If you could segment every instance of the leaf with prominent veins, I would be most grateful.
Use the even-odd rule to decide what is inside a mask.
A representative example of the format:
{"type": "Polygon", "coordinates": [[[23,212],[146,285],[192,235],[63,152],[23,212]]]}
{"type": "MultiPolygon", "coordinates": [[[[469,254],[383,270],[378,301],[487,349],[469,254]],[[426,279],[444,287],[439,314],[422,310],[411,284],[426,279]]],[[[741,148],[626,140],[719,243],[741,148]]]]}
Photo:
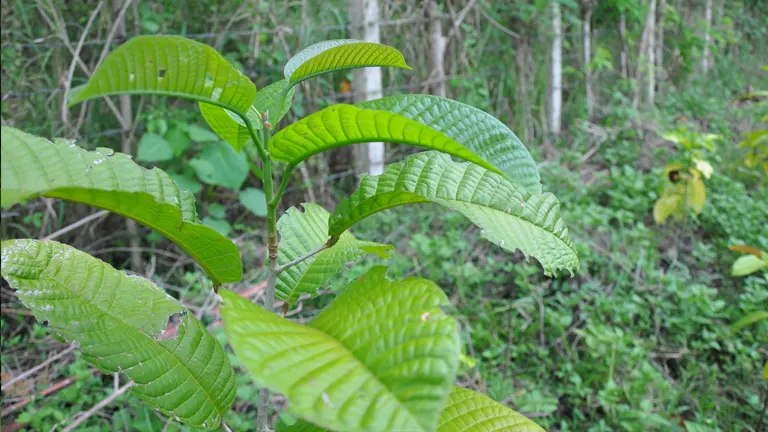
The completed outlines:
{"type": "MultiPolygon", "coordinates": [[[[278,276],[276,287],[276,296],[295,306],[301,294],[307,293],[313,295],[335,275],[344,270],[347,263],[356,261],[369,253],[385,258],[390,251],[394,250],[393,246],[358,240],[350,232],[344,232],[333,246],[282,271],[278,276]]],[[[281,237],[279,245],[278,264],[282,265],[308,254],[325,244],[328,239],[328,219],[330,214],[319,205],[311,203],[303,203],[304,213],[294,207],[288,209],[278,222],[278,227],[281,237]]]]}
{"type": "Polygon", "coordinates": [[[402,162],[387,165],[383,174],[376,176],[364,175],[358,188],[350,197],[339,204],[330,219],[329,235],[337,236],[361,220],[373,214],[393,207],[414,203],[433,202],[460,212],[481,228],[483,237],[512,253],[518,248],[528,256],[533,256],[541,263],[547,275],[552,275],[563,269],[572,273],[579,267],[579,261],[567,228],[559,213],[559,201],[551,194],[532,194],[519,185],[502,176],[474,164],[453,162],[448,155],[437,152],[424,152],[406,157],[402,162]]]}
{"type": "Polygon", "coordinates": [[[538,167],[527,149],[513,132],[495,117],[479,109],[457,101],[436,96],[415,94],[417,95],[396,95],[364,102],[356,105],[362,108],[388,111],[414,120],[440,132],[466,147],[496,168],[496,170],[515,182],[523,186],[531,193],[541,193],[541,187],[538,167]]]}
{"type": "Polygon", "coordinates": [[[79,147],[73,142],[60,141],[55,144],[45,139],[28,134],[14,128],[2,126],[0,188],[2,192],[0,205],[5,208],[34,197],[43,196],[84,203],[126,216],[154,229],[163,234],[196,260],[216,283],[238,282],[241,278],[242,270],[238,248],[232,241],[213,230],[198,223],[194,197],[189,191],[181,190],[166,173],[159,169],[146,170],[132,161],[129,156],[106,149],[88,151],[79,147]]]}
{"type": "Polygon", "coordinates": [[[51,328],[67,340],[76,343],[86,360],[107,373],[123,372],[137,384],[130,390],[153,407],[189,425],[217,429],[222,417],[230,408],[235,396],[234,374],[224,350],[199,321],[176,301],[147,279],[116,270],[107,264],[71,247],[52,241],[25,240],[3,241],[0,271],[21,300],[41,322],[46,321],[51,328]],[[173,338],[162,337],[170,317],[182,314],[177,336],[173,338]]]}
{"type": "Polygon", "coordinates": [[[257,384],[285,394],[288,400],[288,410],[310,422],[333,430],[358,431],[435,431],[440,412],[451,389],[458,365],[460,346],[457,322],[442,312],[441,307],[449,303],[447,296],[433,282],[419,278],[408,278],[401,281],[388,281],[385,277],[386,267],[377,267],[348,286],[334,302],[306,326],[281,318],[227,290],[221,290],[222,303],[221,311],[230,343],[257,384]]]}

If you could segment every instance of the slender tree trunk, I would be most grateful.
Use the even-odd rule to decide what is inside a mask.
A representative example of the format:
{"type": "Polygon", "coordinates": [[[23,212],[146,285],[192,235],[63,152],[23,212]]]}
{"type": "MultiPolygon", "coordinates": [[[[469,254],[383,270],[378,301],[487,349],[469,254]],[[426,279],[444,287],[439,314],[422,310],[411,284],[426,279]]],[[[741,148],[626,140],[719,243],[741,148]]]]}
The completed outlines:
{"type": "Polygon", "coordinates": [[[428,6],[427,12],[429,20],[430,50],[430,81],[432,81],[430,88],[431,93],[438,96],[446,97],[446,87],[444,65],[443,63],[445,54],[446,44],[446,39],[443,35],[442,28],[437,1],[431,0],[428,6]]]}
{"type": "Polygon", "coordinates": [[[629,49],[627,37],[627,31],[626,14],[623,8],[620,12],[619,31],[619,35],[621,43],[621,52],[620,56],[621,68],[621,72],[622,78],[626,80],[629,79],[629,49]]]}
{"type": "MultiPolygon", "coordinates": [[[[352,27],[352,38],[380,43],[379,7],[378,0],[349,0],[349,16],[352,27]]],[[[352,85],[353,99],[356,103],[382,97],[382,77],[380,68],[363,68],[354,70],[352,85]]],[[[369,143],[365,146],[355,146],[355,168],[358,174],[367,173],[378,175],[383,172],[385,157],[385,151],[384,142],[369,143]]]]}
{"type": "Polygon", "coordinates": [[[646,100],[648,106],[654,106],[655,102],[655,59],[656,47],[655,40],[656,4],[657,4],[656,0],[651,0],[649,13],[648,16],[648,40],[647,63],[646,100]]]}
{"type": "Polygon", "coordinates": [[[555,136],[559,135],[561,131],[562,88],[562,24],[559,0],[552,1],[552,20],[553,38],[551,52],[551,71],[550,132],[555,136]]]}
{"type": "Polygon", "coordinates": [[[657,30],[656,53],[655,57],[657,74],[657,88],[660,93],[666,76],[666,73],[663,65],[664,61],[664,26],[666,10],[667,0],[660,0],[659,9],[659,16],[657,24],[657,30]]]}
{"type": "MultiPolygon", "coordinates": [[[[128,155],[134,155],[132,137],[133,119],[131,99],[130,95],[119,95],[120,115],[125,121],[124,128],[127,129],[122,132],[121,139],[121,152],[128,155]]],[[[131,219],[126,219],[125,222],[129,241],[131,262],[131,269],[135,272],[142,273],[142,261],[140,249],[140,242],[138,234],[138,228],[136,222],[131,219]]],[[[127,39],[127,32],[125,22],[124,13],[122,16],[118,15],[120,21],[116,23],[116,36],[125,40],[127,39]]],[[[123,0],[118,0],[114,2],[114,10],[117,14],[126,2],[123,0]]]]}
{"type": "Polygon", "coordinates": [[[594,111],[594,105],[591,68],[591,29],[592,5],[585,1],[583,4],[584,9],[582,34],[583,40],[583,56],[585,79],[586,102],[589,120],[593,117],[594,111]]]}
{"type": "Polygon", "coordinates": [[[712,16],[713,0],[707,0],[705,8],[705,15],[706,25],[704,37],[704,41],[703,54],[701,63],[702,71],[705,76],[708,72],[710,65],[709,57],[710,57],[711,30],[712,24],[712,16]]]}

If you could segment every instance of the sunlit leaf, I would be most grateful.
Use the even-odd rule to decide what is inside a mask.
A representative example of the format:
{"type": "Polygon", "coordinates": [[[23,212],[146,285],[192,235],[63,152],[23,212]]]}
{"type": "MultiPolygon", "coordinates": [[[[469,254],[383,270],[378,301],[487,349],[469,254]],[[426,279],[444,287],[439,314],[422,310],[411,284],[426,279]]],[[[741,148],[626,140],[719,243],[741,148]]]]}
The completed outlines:
{"type": "Polygon", "coordinates": [[[388,165],[381,176],[363,176],[359,187],[351,196],[340,203],[331,217],[329,233],[335,236],[372,214],[397,206],[416,203],[433,202],[460,212],[481,228],[482,236],[506,250],[513,252],[519,248],[525,255],[535,257],[542,265],[547,275],[553,275],[564,269],[572,273],[579,267],[579,261],[567,228],[559,213],[559,201],[551,194],[531,194],[521,186],[475,164],[454,162],[448,155],[437,152],[426,152],[408,156],[403,162],[388,165]]]}
{"type": "Polygon", "coordinates": [[[732,265],[732,276],[745,276],[756,272],[762,269],[768,268],[768,263],[764,260],[751,254],[739,257],[732,265]]]}
{"type": "Polygon", "coordinates": [[[100,65],[86,84],[71,90],[69,104],[71,105],[90,99],[108,95],[125,94],[153,94],[185,98],[219,105],[237,112],[245,113],[255,99],[256,89],[252,82],[238,71],[215,50],[209,46],[180,36],[139,36],[131,39],[109,54],[100,65]]]}
{"type": "Polygon", "coordinates": [[[493,432],[497,431],[514,432],[545,432],[542,428],[524,416],[493,400],[486,396],[460,387],[454,387],[449,397],[448,402],[440,417],[437,432],[493,432]]]}
{"type": "Polygon", "coordinates": [[[235,398],[235,377],[225,351],[198,320],[174,299],[148,280],[116,270],[109,265],[71,247],[53,241],[11,240],[2,243],[2,275],[40,322],[46,321],[52,330],[65,339],[76,343],[86,360],[106,373],[123,373],[136,383],[130,390],[153,407],[190,425],[216,429],[235,398]],[[164,335],[168,321],[180,317],[177,336],[164,335]]]}
{"type": "Polygon", "coordinates": [[[332,40],[320,42],[304,49],[292,57],[287,63],[284,69],[284,76],[293,85],[318,75],[334,71],[364,67],[393,67],[411,69],[406,63],[404,58],[400,52],[394,48],[385,45],[369,42],[349,39],[345,40],[332,40]]]}

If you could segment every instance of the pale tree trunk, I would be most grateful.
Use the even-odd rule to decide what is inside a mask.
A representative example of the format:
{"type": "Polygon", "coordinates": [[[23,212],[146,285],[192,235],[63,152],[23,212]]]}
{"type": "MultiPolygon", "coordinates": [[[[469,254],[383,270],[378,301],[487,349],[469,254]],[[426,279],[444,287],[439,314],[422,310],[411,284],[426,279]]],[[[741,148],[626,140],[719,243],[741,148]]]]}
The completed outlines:
{"type": "MultiPolygon", "coordinates": [[[[352,38],[379,43],[380,39],[379,8],[377,0],[349,0],[349,15],[351,27],[352,38]]],[[[352,83],[353,101],[358,102],[382,98],[382,77],[380,68],[355,69],[352,83]]],[[[358,174],[367,173],[378,175],[383,172],[385,156],[385,148],[383,142],[373,142],[363,146],[355,146],[355,168],[358,174]]]]}
{"type": "Polygon", "coordinates": [[[620,57],[622,79],[629,79],[629,48],[627,38],[627,33],[626,14],[624,10],[620,10],[619,33],[621,45],[621,52],[620,57]]]}
{"type": "Polygon", "coordinates": [[[586,101],[588,113],[588,117],[591,119],[594,113],[594,105],[591,68],[591,21],[593,10],[591,1],[587,0],[582,2],[583,14],[583,31],[582,35],[583,39],[583,56],[585,79],[586,101]]]}
{"type": "Polygon", "coordinates": [[[559,135],[561,130],[562,89],[562,24],[559,0],[552,1],[552,20],[553,38],[551,50],[551,71],[550,132],[554,135],[559,135]]]}
{"type": "Polygon", "coordinates": [[[655,103],[655,54],[656,50],[655,37],[656,7],[656,0],[651,0],[649,13],[648,16],[648,37],[647,66],[646,99],[647,104],[652,107],[655,103]]]}
{"type": "Polygon", "coordinates": [[[707,0],[705,8],[705,15],[706,25],[704,37],[704,43],[703,54],[701,64],[703,74],[706,75],[709,69],[710,65],[709,57],[710,57],[711,30],[712,22],[712,14],[713,0],[707,0]]]}
{"type": "MultiPolygon", "coordinates": [[[[656,0],[651,0],[642,35],[640,45],[638,52],[638,61],[636,67],[634,76],[636,84],[636,90],[634,95],[633,106],[636,110],[639,106],[643,90],[642,85],[645,84],[645,93],[647,97],[651,93],[648,89],[653,89],[653,65],[654,43],[653,43],[655,28],[655,18],[656,0]],[[645,81],[643,81],[643,73],[645,73],[645,81]]],[[[646,101],[650,101],[650,98],[646,97],[646,101]]]]}
{"type": "MultiPolygon", "coordinates": [[[[121,139],[121,152],[128,155],[134,156],[132,137],[133,120],[132,107],[130,95],[119,95],[120,114],[124,121],[121,139]]],[[[131,219],[126,219],[126,229],[129,239],[131,263],[131,269],[138,273],[142,272],[142,262],[138,232],[138,228],[136,222],[131,219]]],[[[118,14],[119,21],[116,24],[116,35],[123,40],[127,40],[127,34],[125,22],[125,14],[118,14]]],[[[118,0],[114,2],[114,10],[117,14],[122,8],[126,0],[118,0]]]]}
{"type": "Polygon", "coordinates": [[[429,22],[430,54],[430,88],[431,93],[438,96],[446,97],[446,87],[444,65],[444,58],[446,46],[446,38],[443,34],[442,29],[442,25],[439,14],[439,10],[437,2],[433,0],[429,3],[427,11],[429,22]]]}
{"type": "Polygon", "coordinates": [[[657,24],[656,56],[655,54],[657,77],[657,87],[660,92],[662,88],[666,75],[663,65],[664,61],[664,26],[666,11],[667,0],[661,0],[659,6],[659,16],[657,24]]]}

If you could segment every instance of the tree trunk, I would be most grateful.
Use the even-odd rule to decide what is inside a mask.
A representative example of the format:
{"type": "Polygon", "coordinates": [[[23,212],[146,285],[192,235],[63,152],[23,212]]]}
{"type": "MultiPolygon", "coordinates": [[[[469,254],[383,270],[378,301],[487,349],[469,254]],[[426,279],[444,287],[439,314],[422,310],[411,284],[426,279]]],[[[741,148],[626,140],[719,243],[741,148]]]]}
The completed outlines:
{"type": "Polygon", "coordinates": [[[649,13],[648,14],[648,37],[647,66],[646,99],[648,106],[652,107],[655,103],[655,55],[656,49],[655,38],[656,4],[656,0],[651,0],[649,13]]]}
{"type": "MultiPolygon", "coordinates": [[[[349,0],[349,14],[352,38],[379,43],[380,39],[379,11],[378,0],[349,0]]],[[[353,101],[361,102],[382,97],[382,77],[380,68],[363,68],[354,70],[352,83],[353,101]]],[[[384,143],[377,142],[355,146],[355,168],[358,174],[367,173],[378,175],[383,172],[385,157],[385,150],[384,143]]]]}
{"type": "Polygon", "coordinates": [[[585,79],[586,102],[589,120],[593,117],[594,109],[594,105],[592,84],[591,63],[591,29],[592,5],[588,2],[584,2],[582,7],[584,8],[583,15],[583,34],[583,56],[585,79]]]}
{"type": "Polygon", "coordinates": [[[666,10],[667,0],[661,0],[659,6],[659,16],[657,26],[656,55],[655,54],[657,77],[657,88],[661,93],[663,82],[666,78],[666,74],[663,66],[664,62],[664,26],[666,10]]]}
{"type": "Polygon", "coordinates": [[[629,79],[629,48],[628,46],[627,35],[626,14],[623,8],[620,12],[619,31],[619,35],[621,43],[621,53],[620,57],[621,61],[621,72],[622,78],[626,80],[629,79]]]}
{"type": "Polygon", "coordinates": [[[710,56],[711,31],[712,21],[712,0],[706,0],[705,15],[706,25],[704,37],[704,41],[703,54],[701,64],[703,74],[706,76],[710,66],[709,56],[710,56]]]}
{"type": "Polygon", "coordinates": [[[552,1],[552,20],[553,38],[551,52],[551,73],[550,132],[556,136],[560,134],[561,130],[562,89],[562,24],[559,0],[552,1]]]}
{"type": "Polygon", "coordinates": [[[446,39],[442,32],[442,25],[437,2],[433,0],[429,3],[427,11],[429,22],[430,46],[430,79],[431,83],[429,87],[432,94],[446,98],[446,87],[444,66],[443,62],[446,48],[446,39]]]}

